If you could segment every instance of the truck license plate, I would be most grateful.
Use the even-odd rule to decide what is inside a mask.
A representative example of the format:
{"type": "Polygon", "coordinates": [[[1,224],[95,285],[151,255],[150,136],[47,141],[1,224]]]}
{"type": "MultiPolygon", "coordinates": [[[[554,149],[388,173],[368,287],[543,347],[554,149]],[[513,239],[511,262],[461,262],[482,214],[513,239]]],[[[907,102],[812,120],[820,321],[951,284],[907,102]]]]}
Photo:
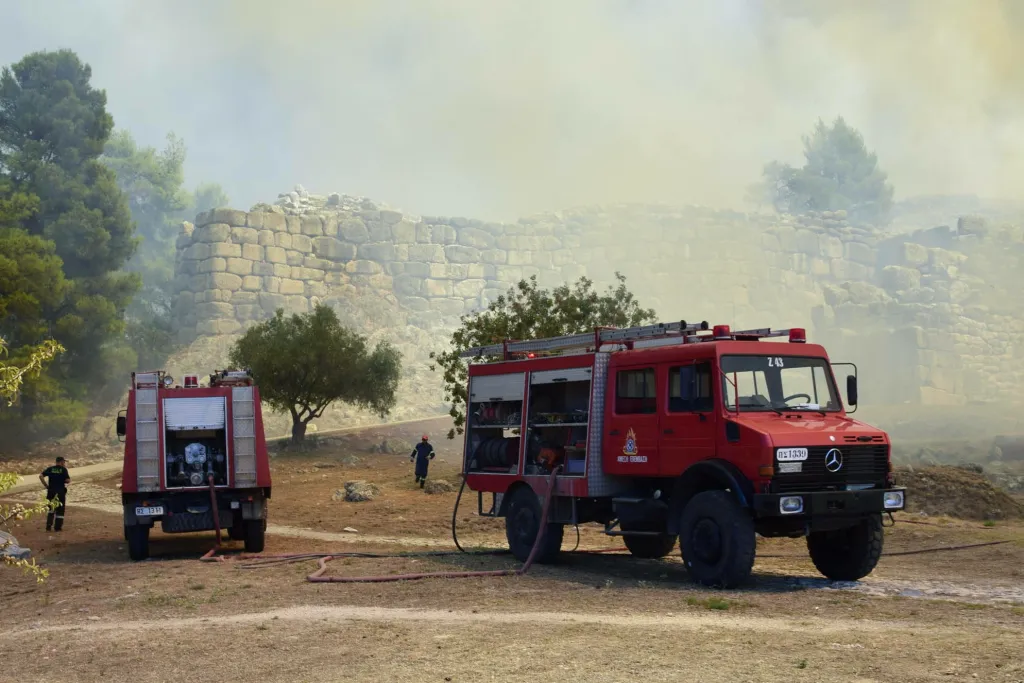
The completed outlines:
{"type": "Polygon", "coordinates": [[[794,462],[807,460],[808,456],[808,448],[781,448],[777,450],[776,458],[780,462],[794,462]]]}
{"type": "Polygon", "coordinates": [[[153,506],[149,507],[136,507],[136,516],[158,516],[164,514],[164,508],[161,506],[153,506]]]}

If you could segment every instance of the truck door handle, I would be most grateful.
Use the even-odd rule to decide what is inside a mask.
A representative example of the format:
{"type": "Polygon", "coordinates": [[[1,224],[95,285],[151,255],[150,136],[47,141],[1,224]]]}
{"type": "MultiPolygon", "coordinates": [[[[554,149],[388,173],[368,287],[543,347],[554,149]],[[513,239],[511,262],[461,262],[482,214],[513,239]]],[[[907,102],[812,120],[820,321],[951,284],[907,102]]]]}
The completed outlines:
{"type": "Polygon", "coordinates": [[[665,429],[664,432],[664,434],[673,434],[675,430],[671,429],[665,429]]]}
{"type": "Polygon", "coordinates": [[[614,429],[614,430],[609,431],[609,435],[617,435],[620,433],[618,429],[614,429]]]}

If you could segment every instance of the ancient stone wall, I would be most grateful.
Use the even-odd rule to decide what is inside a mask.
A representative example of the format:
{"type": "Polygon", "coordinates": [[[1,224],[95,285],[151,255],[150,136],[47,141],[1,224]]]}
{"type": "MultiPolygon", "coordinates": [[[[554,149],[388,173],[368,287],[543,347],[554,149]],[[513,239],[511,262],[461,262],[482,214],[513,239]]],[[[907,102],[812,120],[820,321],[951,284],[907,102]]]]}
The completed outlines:
{"type": "Polygon", "coordinates": [[[344,311],[352,300],[375,301],[398,317],[400,326],[435,332],[455,326],[460,315],[482,308],[521,278],[534,276],[547,287],[586,276],[603,286],[621,271],[643,304],[655,308],[662,319],[707,320],[742,327],[807,326],[828,346],[833,359],[851,359],[863,369],[874,367],[874,403],[958,403],[1005,399],[1023,381],[1024,325],[1016,289],[1022,245],[1020,230],[965,217],[955,228],[899,235],[847,224],[843,212],[797,217],[720,211],[697,207],[622,205],[584,208],[531,216],[510,224],[464,218],[410,215],[346,196],[317,197],[298,192],[283,196],[277,205],[258,204],[250,213],[218,208],[185,225],[178,242],[176,314],[184,343],[201,336],[232,334],[280,309],[300,313],[320,301],[344,311]]]}

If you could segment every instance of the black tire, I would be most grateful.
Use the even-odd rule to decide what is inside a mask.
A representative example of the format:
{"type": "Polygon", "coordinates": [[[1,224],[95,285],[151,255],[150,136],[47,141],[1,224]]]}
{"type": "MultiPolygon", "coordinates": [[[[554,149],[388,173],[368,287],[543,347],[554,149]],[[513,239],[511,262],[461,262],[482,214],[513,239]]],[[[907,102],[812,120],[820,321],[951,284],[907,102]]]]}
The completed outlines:
{"type": "Polygon", "coordinates": [[[684,508],[680,524],[680,542],[682,559],[691,578],[702,585],[724,588],[735,588],[748,580],[752,570],[756,548],[756,536],[752,517],[729,492],[718,490],[697,493],[684,508]]]}
{"type": "MultiPolygon", "coordinates": [[[[656,536],[640,536],[624,535],[623,540],[626,547],[634,557],[645,559],[660,559],[670,554],[676,545],[677,536],[668,534],[660,534],[656,536]]],[[[634,527],[630,525],[621,525],[623,532],[647,530],[640,527],[634,527]]]]}
{"type": "MultiPolygon", "coordinates": [[[[535,493],[528,487],[521,487],[515,491],[510,501],[505,520],[506,534],[510,549],[514,557],[521,562],[525,562],[528,558],[536,540],[543,508],[535,493]]],[[[534,561],[541,564],[549,564],[556,561],[561,548],[564,532],[564,526],[560,524],[548,523],[541,546],[534,561]]]]}
{"type": "Polygon", "coordinates": [[[860,521],[854,526],[835,531],[813,532],[807,536],[807,547],[812,561],[821,574],[832,580],[847,581],[856,581],[872,573],[882,553],[884,534],[881,515],[873,515],[860,521]]]}
{"type": "Polygon", "coordinates": [[[259,519],[255,520],[244,520],[244,551],[250,553],[261,553],[264,549],[265,543],[266,519],[259,519]]]}
{"type": "Polygon", "coordinates": [[[147,559],[149,555],[149,535],[150,527],[143,525],[133,525],[131,526],[125,526],[125,535],[127,540],[129,552],[129,556],[132,561],[141,561],[147,559]]]}

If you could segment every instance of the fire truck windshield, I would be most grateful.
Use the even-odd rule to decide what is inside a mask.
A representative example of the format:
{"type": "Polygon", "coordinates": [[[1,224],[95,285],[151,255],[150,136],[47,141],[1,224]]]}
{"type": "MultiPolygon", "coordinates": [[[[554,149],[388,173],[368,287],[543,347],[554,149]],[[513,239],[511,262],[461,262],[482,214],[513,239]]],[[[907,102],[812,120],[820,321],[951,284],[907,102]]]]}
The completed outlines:
{"type": "Polygon", "coordinates": [[[738,406],[740,411],[787,411],[791,410],[827,412],[840,411],[841,405],[826,359],[816,357],[753,355],[730,355],[721,357],[721,376],[722,395],[727,408],[735,410],[737,406],[737,392],[739,397],[738,406]]]}

